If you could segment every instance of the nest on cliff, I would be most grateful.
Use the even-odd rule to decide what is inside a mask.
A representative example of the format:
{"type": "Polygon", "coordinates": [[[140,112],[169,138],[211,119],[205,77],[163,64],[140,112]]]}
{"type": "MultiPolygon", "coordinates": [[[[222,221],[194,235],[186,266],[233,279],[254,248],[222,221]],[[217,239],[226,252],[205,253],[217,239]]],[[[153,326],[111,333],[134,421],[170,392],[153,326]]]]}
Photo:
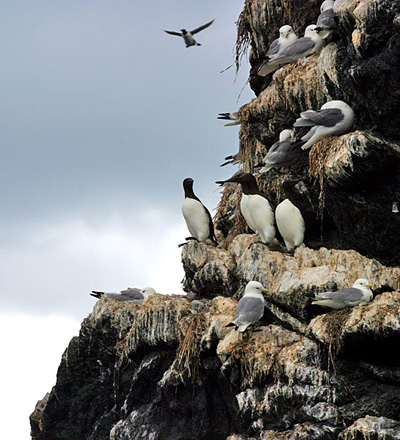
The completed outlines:
{"type": "Polygon", "coordinates": [[[181,324],[182,335],[184,336],[179,345],[176,353],[176,357],[173,366],[173,373],[179,378],[182,383],[185,383],[185,379],[191,379],[192,383],[195,383],[199,371],[200,363],[201,339],[206,329],[208,322],[204,313],[196,313],[188,316],[181,324]]]}
{"type": "Polygon", "coordinates": [[[245,7],[240,14],[237,23],[236,21],[237,33],[237,38],[235,48],[235,56],[236,74],[239,71],[241,63],[242,58],[246,53],[250,45],[251,41],[251,36],[250,15],[245,5],[245,7]]]}

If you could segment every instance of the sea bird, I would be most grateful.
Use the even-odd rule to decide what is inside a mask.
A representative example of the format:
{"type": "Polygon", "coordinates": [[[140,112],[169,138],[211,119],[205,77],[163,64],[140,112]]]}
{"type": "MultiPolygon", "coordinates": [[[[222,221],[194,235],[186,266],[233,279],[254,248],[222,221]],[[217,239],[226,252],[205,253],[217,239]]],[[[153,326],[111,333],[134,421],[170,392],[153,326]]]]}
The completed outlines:
{"type": "Polygon", "coordinates": [[[214,21],[214,19],[209,22],[191,31],[187,31],[186,29],[181,29],[181,32],[163,30],[167,33],[171,35],[178,36],[182,37],[186,45],[186,47],[195,46],[200,46],[201,44],[196,41],[193,37],[193,35],[203,30],[211,25],[214,21]]]}
{"type": "Polygon", "coordinates": [[[233,182],[240,183],[243,191],[240,204],[241,212],[249,228],[259,235],[262,243],[266,245],[276,243],[275,237],[274,214],[269,202],[265,196],[260,192],[255,177],[249,173],[236,173],[233,177],[224,181],[217,181],[216,183],[221,185],[226,183],[233,182]]]}
{"type": "MultiPolygon", "coordinates": [[[[188,228],[192,236],[185,239],[188,240],[195,240],[199,242],[211,242],[216,245],[218,244],[214,235],[214,229],[210,213],[200,200],[194,193],[193,188],[193,184],[194,180],[191,178],[187,178],[183,180],[183,185],[185,197],[182,207],[182,212],[188,228]]],[[[182,247],[186,242],[179,245],[178,247],[182,247]]]]}
{"type": "Polygon", "coordinates": [[[268,290],[264,288],[262,284],[256,281],[251,281],[246,285],[244,294],[238,303],[234,321],[225,327],[235,326],[235,330],[241,333],[245,332],[248,327],[260,320],[264,313],[264,298],[262,294],[264,292],[268,292],[268,290]]]}
{"type": "Polygon", "coordinates": [[[315,294],[315,298],[312,302],[313,305],[317,305],[337,310],[343,309],[347,307],[353,307],[361,304],[365,304],[371,301],[373,297],[373,293],[369,288],[374,286],[366,279],[357,279],[351,288],[347,288],[334,292],[324,292],[315,294]]]}
{"type": "Polygon", "coordinates": [[[134,288],[128,288],[125,290],[123,290],[119,293],[110,293],[99,291],[93,291],[90,295],[98,299],[103,297],[115,300],[121,302],[131,302],[142,303],[148,299],[148,297],[156,293],[156,291],[151,287],[146,287],[141,290],[134,288]]]}
{"type": "Polygon", "coordinates": [[[320,110],[308,110],[301,113],[299,118],[294,123],[293,127],[297,128],[304,127],[310,127],[310,130],[301,139],[306,142],[301,148],[304,150],[308,149],[315,143],[326,136],[346,134],[352,126],[354,121],[354,113],[351,107],[343,101],[338,100],[334,100],[326,103],[322,106],[320,110]]]}
{"type": "MultiPolygon", "coordinates": [[[[283,25],[279,30],[280,36],[272,42],[268,50],[266,55],[268,58],[276,54],[280,51],[293,44],[298,38],[294,31],[292,27],[288,25],[283,25]]],[[[278,69],[279,65],[272,64],[268,64],[268,61],[263,63],[258,71],[258,76],[265,76],[270,73],[278,69]]]]}
{"type": "Polygon", "coordinates": [[[325,0],[322,4],[320,10],[321,12],[317,20],[316,25],[320,35],[323,39],[327,38],[330,33],[338,28],[338,17],[334,10],[335,0],[325,0]]]}
{"type": "Polygon", "coordinates": [[[219,113],[219,117],[218,115],[217,119],[225,120],[229,120],[234,121],[223,125],[226,126],[230,126],[239,125],[242,123],[239,117],[238,112],[233,112],[231,113],[219,113]]]}
{"type": "Polygon", "coordinates": [[[317,52],[322,48],[324,41],[320,36],[316,25],[312,24],[307,27],[305,31],[305,36],[296,40],[295,42],[279,51],[275,54],[269,56],[266,65],[272,67],[274,66],[276,71],[281,66],[287,64],[292,63],[303,57],[306,57],[317,52]]]}
{"type": "Polygon", "coordinates": [[[272,145],[265,156],[261,164],[256,166],[263,166],[259,172],[261,173],[265,173],[274,168],[284,168],[289,167],[293,164],[297,163],[301,155],[301,148],[302,142],[294,141],[292,137],[294,133],[292,130],[286,129],[280,133],[279,140],[272,145]]]}

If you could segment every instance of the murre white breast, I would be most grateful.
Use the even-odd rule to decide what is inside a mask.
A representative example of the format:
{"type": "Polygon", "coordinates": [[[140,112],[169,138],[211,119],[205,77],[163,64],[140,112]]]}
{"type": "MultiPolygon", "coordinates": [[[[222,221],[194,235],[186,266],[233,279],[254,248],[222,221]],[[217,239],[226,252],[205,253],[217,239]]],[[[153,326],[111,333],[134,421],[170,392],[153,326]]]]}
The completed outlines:
{"type": "Polygon", "coordinates": [[[284,199],[277,207],[275,213],[276,220],[278,229],[284,240],[286,247],[289,252],[293,251],[297,247],[301,245],[304,241],[305,225],[303,217],[300,211],[289,199],[284,199]]]}
{"type": "MultiPolygon", "coordinates": [[[[182,212],[189,231],[191,233],[191,237],[187,237],[186,240],[195,240],[201,242],[205,242],[209,240],[217,245],[214,235],[214,230],[211,216],[207,208],[202,203],[198,197],[193,192],[193,178],[186,178],[183,182],[185,197],[182,207],[182,212]]],[[[178,246],[186,244],[184,243],[178,246]]]]}

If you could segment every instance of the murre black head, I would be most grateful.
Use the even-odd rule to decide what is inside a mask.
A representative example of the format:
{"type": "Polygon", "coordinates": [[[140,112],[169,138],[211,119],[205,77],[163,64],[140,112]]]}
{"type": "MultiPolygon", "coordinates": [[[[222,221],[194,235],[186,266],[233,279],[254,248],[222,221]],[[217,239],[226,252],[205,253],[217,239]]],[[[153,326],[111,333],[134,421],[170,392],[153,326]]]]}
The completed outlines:
{"type": "Polygon", "coordinates": [[[188,33],[186,29],[181,29],[182,34],[185,35],[188,33]]]}

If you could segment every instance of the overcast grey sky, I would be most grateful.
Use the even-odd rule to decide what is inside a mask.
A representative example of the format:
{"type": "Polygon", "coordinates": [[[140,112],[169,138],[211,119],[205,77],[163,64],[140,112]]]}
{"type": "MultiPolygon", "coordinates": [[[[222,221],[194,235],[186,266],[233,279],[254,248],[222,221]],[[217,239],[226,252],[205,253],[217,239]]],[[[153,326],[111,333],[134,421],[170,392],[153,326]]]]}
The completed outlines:
{"type": "MultiPolygon", "coordinates": [[[[58,312],[83,316],[79,304],[87,304],[83,314],[93,305],[87,294],[91,289],[121,289],[130,285],[154,285],[159,291],[178,290],[183,271],[165,281],[149,267],[157,260],[169,234],[176,235],[179,227],[183,238],[187,234],[181,213],[182,181],[187,176],[194,177],[196,194],[212,209],[218,204],[219,193],[214,193],[216,180],[230,175],[235,170],[218,168],[224,157],[238,150],[238,127],[226,128],[216,118],[219,112],[234,111],[253,96],[247,85],[238,105],[236,100],[247,78],[247,65],[236,82],[233,68],[222,74],[222,70],[232,63],[236,32],[235,23],[243,5],[243,1],[155,1],[146,3],[137,1],[33,1],[2,2],[0,10],[1,92],[0,132],[2,149],[1,182],[0,191],[3,214],[0,219],[2,271],[0,282],[2,303],[5,307],[37,313],[58,312]],[[186,48],[181,38],[168,35],[161,30],[192,29],[214,18],[216,23],[196,36],[203,46],[186,48]]],[[[169,259],[179,263],[179,253],[173,244],[169,259]]]]}
{"type": "Polygon", "coordinates": [[[236,170],[232,167],[218,168],[225,156],[238,151],[238,127],[226,127],[216,119],[219,112],[233,111],[254,97],[247,85],[238,103],[237,98],[247,79],[247,60],[236,83],[233,68],[222,74],[222,70],[232,63],[236,32],[235,23],[243,6],[243,0],[142,1],[100,0],[5,0],[0,3],[0,103],[1,180],[0,253],[0,320],[3,325],[0,335],[1,348],[11,361],[0,365],[1,389],[10,395],[0,413],[5,418],[3,436],[19,440],[28,438],[28,416],[35,404],[55,382],[55,369],[68,340],[76,333],[82,320],[91,310],[95,301],[88,293],[92,290],[117,290],[132,286],[142,287],[149,285],[164,293],[179,292],[183,271],[177,246],[188,234],[181,212],[183,197],[182,180],[190,175],[195,181],[195,192],[211,210],[216,207],[220,196],[213,181],[226,178],[236,170]],[[161,30],[193,29],[215,18],[216,23],[196,36],[202,46],[186,48],[181,38],[168,35],[161,30]]]}

